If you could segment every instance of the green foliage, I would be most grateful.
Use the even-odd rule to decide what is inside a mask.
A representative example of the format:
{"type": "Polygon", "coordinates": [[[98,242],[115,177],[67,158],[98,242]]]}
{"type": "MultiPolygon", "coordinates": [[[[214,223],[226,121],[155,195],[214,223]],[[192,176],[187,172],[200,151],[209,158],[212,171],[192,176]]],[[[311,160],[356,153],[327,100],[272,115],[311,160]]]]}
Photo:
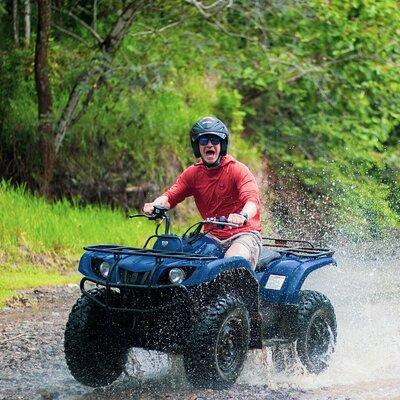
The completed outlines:
{"type": "MultiPolygon", "coordinates": [[[[377,1],[329,1],[316,0],[308,2],[271,3],[271,8],[249,10],[239,6],[232,11],[246,16],[251,22],[264,17],[265,32],[256,24],[251,24],[253,31],[246,27],[247,43],[234,73],[241,84],[247,115],[245,124],[256,135],[263,150],[280,176],[295,175],[305,188],[310,199],[318,208],[318,197],[329,196],[332,209],[332,221],[342,230],[346,225],[351,232],[376,234],[390,226],[399,226],[399,216],[396,211],[400,188],[395,173],[398,169],[398,147],[384,144],[399,124],[400,91],[398,38],[400,22],[400,8],[398,2],[389,0],[377,1]]],[[[231,57],[224,62],[236,65],[231,57]]]]}
{"type": "MultiPolygon", "coordinates": [[[[206,21],[196,8],[184,2],[170,0],[144,3],[111,66],[108,57],[93,59],[98,49],[91,31],[65,13],[55,13],[54,20],[69,32],[53,31],[50,59],[55,121],[59,118],[77,78],[89,69],[108,71],[90,103],[80,102],[82,115],[67,133],[58,158],[55,185],[57,196],[79,197],[81,203],[94,202],[142,206],[143,202],[174,181],[177,173],[193,161],[188,135],[189,127],[201,116],[211,114],[222,117],[232,132],[230,152],[258,173],[267,160],[276,186],[264,188],[275,204],[288,202],[287,190],[279,189],[290,180],[296,183],[290,200],[296,204],[296,196],[303,195],[307,204],[304,219],[313,207],[327,218],[327,224],[353,235],[377,235],[388,227],[399,227],[400,211],[399,153],[400,99],[399,46],[400,6],[396,0],[337,0],[234,2],[230,8],[222,8],[206,21]],[[141,192],[135,199],[128,198],[127,188],[141,192]]],[[[33,74],[33,46],[26,50],[11,48],[10,16],[0,10],[0,21],[5,23],[1,29],[0,120],[0,166],[4,176],[18,182],[26,181],[34,188],[40,169],[36,121],[36,101],[33,74]]],[[[123,2],[112,0],[99,3],[97,31],[104,38],[113,26],[123,2]]],[[[92,5],[67,1],[63,5],[88,25],[93,23],[92,5]]],[[[285,223],[299,223],[295,214],[285,223]]]]}
{"type": "MultiPolygon", "coordinates": [[[[86,179],[107,179],[106,173],[111,173],[113,181],[120,179],[124,185],[150,181],[162,188],[166,182],[172,183],[178,172],[194,161],[188,135],[191,125],[202,116],[216,113],[219,106],[218,89],[208,85],[203,76],[179,77],[165,82],[164,86],[154,91],[139,89],[133,92],[122,87],[116,100],[114,92],[101,91],[89,110],[72,131],[67,140],[65,148],[65,157],[66,168],[77,168],[71,174],[75,175],[77,180],[84,184],[86,179]],[[80,157],[72,162],[69,158],[71,148],[79,148],[81,152],[80,157]],[[101,155],[101,164],[97,157],[90,160],[94,147],[101,155]],[[93,176],[93,171],[97,171],[98,176],[93,176]]],[[[240,114],[237,110],[241,106],[239,101],[229,115],[239,127],[241,125],[240,114]]]]}
{"type": "Polygon", "coordinates": [[[31,76],[33,71],[32,66],[32,59],[27,56],[27,52],[23,50],[19,50],[0,58],[0,86],[2,95],[0,97],[0,140],[1,144],[0,161],[0,167],[5,175],[13,176],[17,179],[23,177],[29,176],[33,169],[33,166],[38,164],[38,153],[35,149],[37,145],[36,129],[37,125],[37,107],[35,103],[35,93],[34,82],[31,76]],[[11,154],[13,162],[10,163],[11,154]]]}
{"type": "MultiPolygon", "coordinates": [[[[212,56],[213,49],[198,43],[199,35],[194,34],[187,37],[185,29],[173,29],[169,30],[157,35],[135,36],[143,30],[143,26],[149,27],[151,17],[146,16],[134,25],[131,35],[126,38],[123,45],[121,67],[112,71],[108,79],[107,87],[100,90],[86,114],[71,131],[67,139],[62,155],[63,168],[69,171],[67,175],[74,175],[80,186],[85,185],[89,179],[92,183],[105,180],[108,187],[124,187],[152,182],[155,191],[160,190],[174,181],[178,172],[194,161],[188,135],[191,126],[196,120],[205,115],[217,115],[226,121],[234,133],[234,137],[238,137],[243,127],[244,113],[241,109],[241,97],[238,91],[218,84],[218,71],[208,70],[203,63],[192,63],[201,52],[206,59],[212,56]],[[72,162],[67,155],[80,148],[80,158],[72,162]],[[94,148],[101,154],[102,164],[98,164],[98,158],[91,157],[94,148]],[[133,62],[140,56],[141,63],[133,62]]],[[[242,151],[236,145],[234,152],[254,165],[259,165],[254,154],[247,150],[251,147],[245,144],[242,151]]],[[[159,27],[161,22],[157,19],[154,24],[159,27]]]]}

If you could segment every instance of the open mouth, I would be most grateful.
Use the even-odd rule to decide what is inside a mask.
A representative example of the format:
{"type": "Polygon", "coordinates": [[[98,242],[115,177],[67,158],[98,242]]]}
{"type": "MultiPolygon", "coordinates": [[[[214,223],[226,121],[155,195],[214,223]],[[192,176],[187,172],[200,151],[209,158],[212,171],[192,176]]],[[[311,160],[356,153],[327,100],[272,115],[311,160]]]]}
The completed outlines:
{"type": "Polygon", "coordinates": [[[211,149],[210,149],[206,151],[206,156],[211,157],[215,155],[215,151],[211,149]]]}

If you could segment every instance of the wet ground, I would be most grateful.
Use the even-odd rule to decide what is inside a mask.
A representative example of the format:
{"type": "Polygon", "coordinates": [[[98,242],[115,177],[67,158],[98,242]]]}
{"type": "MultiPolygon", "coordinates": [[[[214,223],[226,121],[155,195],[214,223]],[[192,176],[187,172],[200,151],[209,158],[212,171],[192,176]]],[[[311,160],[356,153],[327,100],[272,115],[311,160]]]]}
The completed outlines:
{"type": "Polygon", "coordinates": [[[306,283],[306,287],[324,292],[332,301],[335,307],[338,323],[338,344],[330,369],[320,376],[298,375],[287,376],[275,374],[267,351],[251,351],[244,370],[235,387],[224,391],[194,391],[185,381],[180,358],[172,359],[165,355],[136,350],[132,352],[126,373],[116,383],[104,389],[91,389],[77,383],[68,372],[63,355],[63,332],[70,308],[79,295],[79,288],[73,285],[61,288],[35,290],[27,293],[28,307],[8,308],[0,312],[0,399],[166,399],[226,399],[311,400],[315,399],[334,400],[357,399],[361,400],[400,399],[400,243],[397,241],[340,246],[337,256],[339,268],[332,267],[315,272],[306,283]]]}

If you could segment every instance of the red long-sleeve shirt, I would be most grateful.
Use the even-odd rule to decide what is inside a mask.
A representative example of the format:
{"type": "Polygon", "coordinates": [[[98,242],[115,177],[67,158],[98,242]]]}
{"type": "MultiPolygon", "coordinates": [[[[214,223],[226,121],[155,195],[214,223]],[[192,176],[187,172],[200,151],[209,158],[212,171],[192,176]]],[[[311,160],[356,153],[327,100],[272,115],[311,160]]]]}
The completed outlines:
{"type": "Polygon", "coordinates": [[[247,167],[229,155],[222,157],[221,165],[215,169],[208,169],[201,161],[185,169],[172,187],[163,194],[168,197],[171,208],[173,208],[187,197],[193,196],[197,207],[202,217],[203,218],[227,216],[232,213],[240,213],[247,201],[251,201],[257,205],[257,212],[255,216],[247,221],[245,225],[231,229],[213,229],[211,233],[221,240],[223,240],[242,232],[255,231],[261,231],[260,216],[260,199],[258,186],[253,175],[247,167]]]}

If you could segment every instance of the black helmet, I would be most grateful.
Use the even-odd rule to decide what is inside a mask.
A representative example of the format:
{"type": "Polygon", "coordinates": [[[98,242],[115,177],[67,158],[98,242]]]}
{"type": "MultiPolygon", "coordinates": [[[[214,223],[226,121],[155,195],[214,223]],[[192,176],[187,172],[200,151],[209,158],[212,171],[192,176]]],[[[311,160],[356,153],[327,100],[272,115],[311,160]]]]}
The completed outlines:
{"type": "Polygon", "coordinates": [[[195,123],[191,129],[190,134],[192,148],[194,154],[196,158],[201,156],[199,149],[198,140],[200,136],[207,135],[216,135],[222,139],[221,144],[221,150],[220,155],[222,156],[226,155],[227,151],[228,144],[229,138],[229,132],[226,126],[222,121],[215,117],[209,116],[202,118],[195,123]]]}

